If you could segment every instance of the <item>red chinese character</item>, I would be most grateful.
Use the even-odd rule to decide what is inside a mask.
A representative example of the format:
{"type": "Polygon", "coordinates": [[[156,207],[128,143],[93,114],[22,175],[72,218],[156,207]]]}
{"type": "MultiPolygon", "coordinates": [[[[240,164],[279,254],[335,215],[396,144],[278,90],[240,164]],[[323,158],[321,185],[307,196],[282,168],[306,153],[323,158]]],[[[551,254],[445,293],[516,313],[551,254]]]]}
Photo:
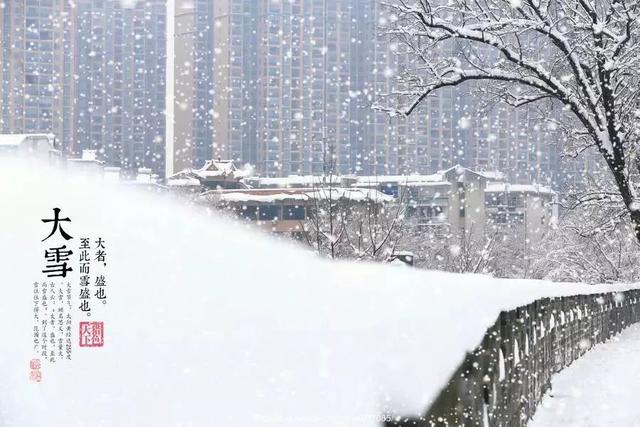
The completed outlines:
{"type": "Polygon", "coordinates": [[[30,369],[35,370],[40,369],[41,367],[41,363],[40,359],[31,359],[30,362],[30,369]]]}
{"type": "Polygon", "coordinates": [[[35,382],[41,382],[42,378],[42,374],[40,370],[32,370],[30,373],[30,379],[35,382]]]}
{"type": "Polygon", "coordinates": [[[79,322],[79,343],[80,347],[102,347],[104,343],[104,322],[79,322]]]}

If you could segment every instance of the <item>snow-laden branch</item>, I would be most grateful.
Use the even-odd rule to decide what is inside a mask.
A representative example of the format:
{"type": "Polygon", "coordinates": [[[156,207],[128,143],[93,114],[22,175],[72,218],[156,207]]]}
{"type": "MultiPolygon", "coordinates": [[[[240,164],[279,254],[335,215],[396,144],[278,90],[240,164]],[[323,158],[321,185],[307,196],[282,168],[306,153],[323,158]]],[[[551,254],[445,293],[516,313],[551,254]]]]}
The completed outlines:
{"type": "MultiPolygon", "coordinates": [[[[592,145],[585,142],[585,134],[599,151],[608,167],[640,240],[640,206],[629,166],[629,152],[637,153],[639,109],[636,100],[640,92],[640,47],[638,41],[639,3],[635,0],[390,0],[386,5],[390,15],[386,36],[401,43],[411,60],[401,65],[395,86],[376,103],[375,108],[396,115],[411,115],[429,97],[441,89],[471,82],[510,105],[517,107],[547,101],[558,103],[565,107],[566,117],[574,128],[578,124],[575,134],[581,146],[592,145]]],[[[635,156],[638,167],[640,171],[640,156],[635,156]]]]}

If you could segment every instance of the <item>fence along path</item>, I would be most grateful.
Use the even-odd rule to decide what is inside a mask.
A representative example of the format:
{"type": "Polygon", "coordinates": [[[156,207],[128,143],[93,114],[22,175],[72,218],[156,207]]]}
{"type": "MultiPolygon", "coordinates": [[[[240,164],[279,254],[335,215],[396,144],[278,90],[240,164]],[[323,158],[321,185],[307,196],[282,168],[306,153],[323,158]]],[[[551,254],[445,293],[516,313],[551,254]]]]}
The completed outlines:
{"type": "Polygon", "coordinates": [[[640,290],[629,290],[622,292],[540,299],[528,305],[501,313],[493,326],[488,329],[480,345],[469,353],[426,413],[421,418],[407,418],[386,422],[385,426],[443,426],[524,427],[533,415],[542,398],[551,385],[551,376],[566,367],[594,346],[621,332],[626,327],[640,320],[640,290]]]}

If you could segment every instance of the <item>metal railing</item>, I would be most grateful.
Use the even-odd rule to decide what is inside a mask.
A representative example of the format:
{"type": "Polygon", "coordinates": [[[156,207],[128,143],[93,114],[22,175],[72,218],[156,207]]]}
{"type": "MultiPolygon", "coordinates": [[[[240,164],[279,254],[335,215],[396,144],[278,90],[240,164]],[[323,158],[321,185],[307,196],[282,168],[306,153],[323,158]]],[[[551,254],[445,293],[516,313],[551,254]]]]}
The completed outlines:
{"type": "Polygon", "coordinates": [[[523,427],[530,420],[546,391],[551,388],[551,376],[566,367],[596,344],[605,341],[640,319],[640,289],[622,292],[541,299],[522,307],[501,313],[493,326],[488,329],[481,344],[466,356],[462,363],[425,414],[419,418],[406,418],[385,423],[386,426],[446,426],[523,427]]]}

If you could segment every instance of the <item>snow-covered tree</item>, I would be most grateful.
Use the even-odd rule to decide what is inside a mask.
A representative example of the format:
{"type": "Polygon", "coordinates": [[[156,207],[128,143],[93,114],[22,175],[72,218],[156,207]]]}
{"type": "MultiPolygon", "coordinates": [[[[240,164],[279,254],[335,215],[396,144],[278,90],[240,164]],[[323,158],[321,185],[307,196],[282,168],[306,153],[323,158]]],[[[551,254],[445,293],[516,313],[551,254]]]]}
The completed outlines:
{"type": "Polygon", "coordinates": [[[404,205],[399,201],[390,201],[388,197],[375,190],[358,190],[357,192],[335,186],[337,182],[335,176],[326,176],[322,184],[315,186],[313,191],[308,194],[310,199],[307,205],[307,218],[302,225],[306,242],[319,254],[333,259],[342,258],[382,261],[394,251],[402,237],[404,218],[404,205]]]}
{"type": "Polygon", "coordinates": [[[612,222],[604,225],[601,219],[582,210],[567,211],[566,216],[557,228],[545,236],[533,253],[530,275],[534,278],[558,281],[601,283],[626,282],[636,282],[640,276],[640,245],[630,232],[631,226],[627,223],[612,222]]]}
{"type": "Polygon", "coordinates": [[[346,223],[346,242],[351,258],[381,261],[385,259],[397,249],[397,245],[402,241],[404,229],[404,212],[405,208],[402,199],[391,202],[380,200],[381,193],[371,191],[368,199],[351,206],[346,223]]]}
{"type": "Polygon", "coordinates": [[[580,149],[595,147],[606,164],[615,187],[616,197],[630,219],[635,236],[640,242],[640,204],[634,186],[640,165],[638,154],[638,133],[635,123],[638,119],[637,95],[640,90],[640,61],[638,35],[640,3],[630,0],[391,0],[388,4],[391,18],[385,32],[406,47],[414,61],[398,74],[398,89],[389,94],[388,101],[376,107],[397,114],[410,115],[426,99],[441,89],[471,82],[478,86],[484,98],[495,97],[515,107],[534,103],[561,107],[561,113],[546,118],[571,131],[571,140],[565,142],[580,149]]]}
{"type": "MultiPolygon", "coordinates": [[[[407,219],[402,238],[399,243],[399,249],[412,252],[415,256],[415,266],[424,269],[466,273],[482,273],[493,274],[495,255],[496,251],[503,242],[502,235],[494,231],[485,233],[461,232],[451,232],[447,226],[417,226],[412,219],[407,219]]],[[[512,276],[510,269],[507,273],[501,271],[501,275],[512,276]]],[[[501,258],[505,265],[509,265],[508,258],[501,258]]]]}
{"type": "Polygon", "coordinates": [[[345,256],[343,249],[346,233],[346,223],[349,210],[349,204],[342,200],[340,191],[337,187],[338,179],[335,175],[331,174],[321,178],[323,182],[314,185],[314,190],[310,195],[310,202],[307,206],[307,218],[302,225],[306,241],[318,254],[327,256],[332,259],[339,258],[345,256]]]}

